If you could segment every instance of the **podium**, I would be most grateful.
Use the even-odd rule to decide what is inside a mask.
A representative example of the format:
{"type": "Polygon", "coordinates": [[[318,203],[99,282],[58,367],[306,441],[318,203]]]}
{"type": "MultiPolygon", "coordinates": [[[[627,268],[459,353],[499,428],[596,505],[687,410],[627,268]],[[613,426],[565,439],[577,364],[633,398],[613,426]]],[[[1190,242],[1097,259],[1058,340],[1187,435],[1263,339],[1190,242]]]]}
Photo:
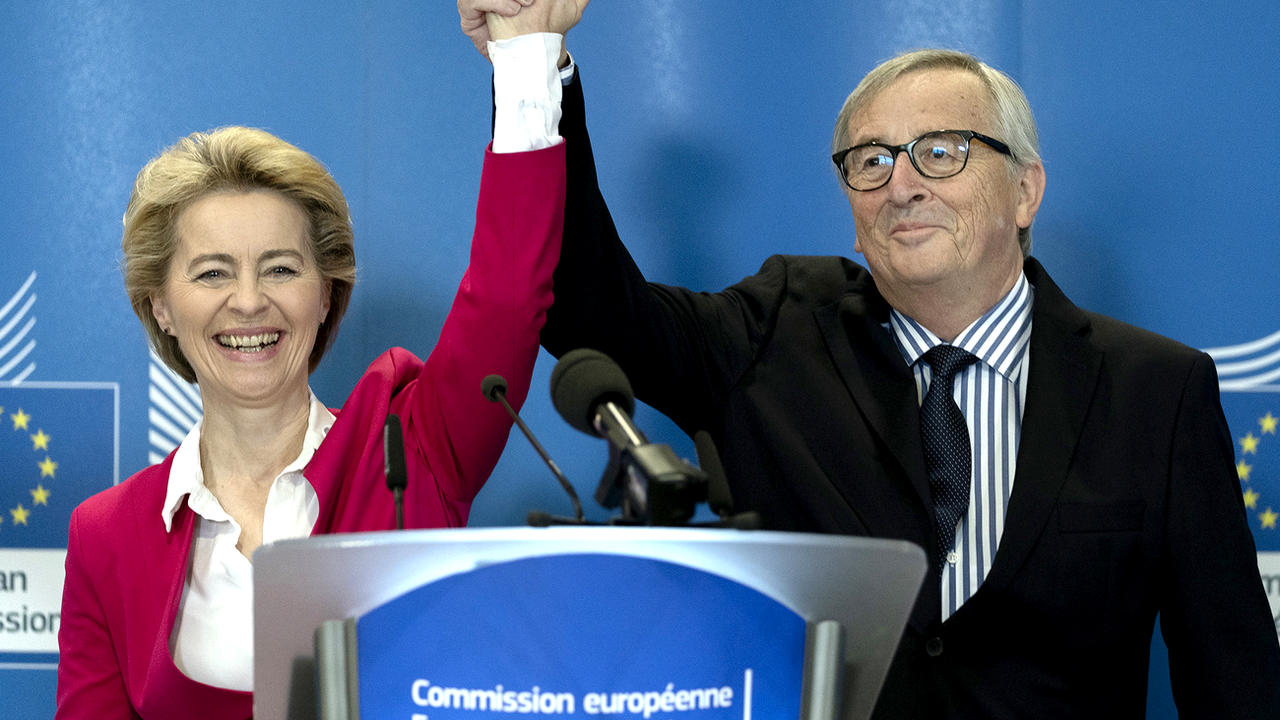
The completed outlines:
{"type": "MultiPolygon", "coordinates": [[[[908,542],[780,532],[637,527],[554,527],[433,530],[332,535],[274,543],[255,553],[255,717],[261,720],[317,718],[317,667],[327,667],[330,702],[337,679],[332,662],[317,664],[317,643],[343,653],[343,631],[395,605],[426,598],[444,628],[465,638],[476,620],[469,614],[514,601],[525,606],[541,592],[559,596],[548,601],[554,609],[563,597],[581,603],[576,609],[535,611],[559,632],[546,636],[536,649],[550,651],[598,612],[623,618],[617,636],[595,637],[595,647],[611,646],[613,660],[642,645],[666,661],[695,648],[697,637],[651,638],[644,632],[650,622],[670,630],[685,606],[645,609],[646,573],[680,591],[722,593],[708,608],[711,625],[722,620],[749,643],[755,630],[741,627],[734,598],[743,597],[777,617],[773,604],[795,618],[798,629],[773,618],[759,632],[778,634],[777,646],[760,655],[764,663],[803,663],[803,673],[796,672],[795,717],[835,717],[852,720],[869,717],[926,572],[925,552],[908,542]],[[491,583],[498,593],[465,590],[470,579],[491,583]],[[536,583],[514,580],[521,577],[540,578],[536,583]]],[[[396,634],[361,632],[361,657],[394,651],[393,664],[443,662],[441,652],[470,651],[469,642],[450,641],[416,659],[394,649],[396,634]]],[[[412,695],[422,710],[372,713],[406,718],[491,717],[492,713],[441,714],[439,686],[428,708],[429,679],[416,679],[412,695]]],[[[667,711],[675,707],[681,678],[658,674],[655,685],[612,693],[615,709],[666,689],[667,711]]],[[[746,669],[745,686],[724,684],[727,717],[752,717],[752,670],[746,669]]],[[[609,714],[610,687],[599,693],[563,693],[569,714],[609,714]]],[[[488,641],[475,640],[476,663],[501,660],[507,670],[522,667],[527,650],[499,651],[488,641]]],[[[620,717],[702,717],[693,712],[658,712],[653,704],[642,714],[621,712],[620,717]]],[[[539,711],[539,685],[533,684],[533,713],[550,712],[552,688],[546,686],[539,711]]],[[[506,693],[524,689],[525,711],[509,703],[507,713],[528,713],[529,686],[508,682],[506,693]]],[[[572,660],[590,671],[599,663],[578,654],[572,660]]],[[[500,698],[504,686],[482,685],[490,698],[500,698]]],[[[431,673],[453,672],[457,665],[452,661],[431,673]]],[[[348,630],[346,650],[354,654],[356,645],[348,630]]],[[[758,669],[757,692],[764,689],[765,676],[758,669]]]]}

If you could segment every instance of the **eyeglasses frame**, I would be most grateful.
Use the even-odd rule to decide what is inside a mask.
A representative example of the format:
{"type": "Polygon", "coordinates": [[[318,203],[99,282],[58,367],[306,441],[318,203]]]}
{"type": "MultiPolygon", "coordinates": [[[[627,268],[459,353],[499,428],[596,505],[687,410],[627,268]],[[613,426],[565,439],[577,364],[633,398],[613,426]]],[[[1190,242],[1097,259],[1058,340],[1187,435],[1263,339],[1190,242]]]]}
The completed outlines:
{"type": "Polygon", "coordinates": [[[921,140],[932,135],[948,133],[959,135],[969,144],[976,138],[998,152],[1013,159],[1014,155],[1008,145],[998,140],[972,130],[933,130],[925,133],[905,144],[893,145],[874,141],[853,146],[837,152],[831,156],[843,183],[852,190],[859,192],[870,192],[881,188],[888,184],[897,165],[896,159],[899,154],[905,152],[911,164],[922,177],[933,179],[943,179],[956,176],[966,169],[970,153],[966,151],[963,164],[956,172],[941,176],[929,175],[919,167],[913,153],[914,146],[921,140]],[[889,174],[883,183],[871,188],[855,188],[849,183],[847,174],[842,166],[843,161],[851,151],[865,147],[878,147],[890,152],[894,162],[889,174]]]}

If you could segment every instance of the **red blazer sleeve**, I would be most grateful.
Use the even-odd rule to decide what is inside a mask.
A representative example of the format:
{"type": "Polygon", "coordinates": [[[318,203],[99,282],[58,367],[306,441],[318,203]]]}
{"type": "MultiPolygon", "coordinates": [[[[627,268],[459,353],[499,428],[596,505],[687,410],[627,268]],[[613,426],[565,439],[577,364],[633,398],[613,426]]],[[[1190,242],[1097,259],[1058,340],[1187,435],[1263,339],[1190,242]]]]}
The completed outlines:
{"type": "Polygon", "coordinates": [[[552,300],[552,274],[559,259],[564,207],[564,143],[545,150],[506,154],[486,153],[468,269],[462,279],[440,337],[417,382],[398,401],[406,431],[406,452],[416,453],[435,479],[435,487],[444,499],[469,510],[470,503],[492,471],[505,446],[512,422],[502,407],[483,398],[480,388],[485,375],[501,374],[509,383],[508,400],[519,409],[527,395],[539,346],[539,335],[552,300]]]}
{"type": "Polygon", "coordinates": [[[388,411],[399,415],[404,431],[409,484],[405,492],[405,526],[412,528],[458,527],[466,524],[472,500],[492,471],[503,451],[512,423],[501,406],[485,400],[479,386],[488,374],[500,374],[508,381],[510,402],[518,408],[527,395],[546,313],[552,302],[552,275],[559,259],[565,196],[565,152],[563,143],[543,150],[506,154],[486,153],[468,269],[462,279],[437,344],[424,364],[404,349],[393,348],[375,360],[348,399],[305,473],[316,489],[322,509],[314,533],[388,529],[395,523],[391,495],[383,484],[382,428],[388,411]]]}

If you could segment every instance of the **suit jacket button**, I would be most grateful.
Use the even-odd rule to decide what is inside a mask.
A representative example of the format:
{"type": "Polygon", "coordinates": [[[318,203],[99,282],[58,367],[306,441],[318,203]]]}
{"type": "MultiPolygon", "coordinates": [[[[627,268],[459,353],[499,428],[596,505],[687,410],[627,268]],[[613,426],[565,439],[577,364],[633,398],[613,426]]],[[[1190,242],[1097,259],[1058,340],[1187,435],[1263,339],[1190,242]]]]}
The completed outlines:
{"type": "Polygon", "coordinates": [[[925,649],[928,655],[932,657],[939,657],[943,652],[943,643],[941,639],[936,637],[930,639],[926,642],[925,649]]]}

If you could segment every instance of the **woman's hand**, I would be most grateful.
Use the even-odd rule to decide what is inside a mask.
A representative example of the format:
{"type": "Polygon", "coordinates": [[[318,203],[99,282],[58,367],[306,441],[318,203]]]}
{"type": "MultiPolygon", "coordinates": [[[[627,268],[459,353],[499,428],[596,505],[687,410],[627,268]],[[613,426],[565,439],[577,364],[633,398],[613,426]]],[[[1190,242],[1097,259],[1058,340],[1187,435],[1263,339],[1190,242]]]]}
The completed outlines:
{"type": "MultiPolygon", "coordinates": [[[[546,32],[564,35],[580,21],[584,9],[590,0],[457,0],[462,28],[481,53],[487,57],[487,41],[500,40],[531,33],[546,32]]],[[[567,51],[561,56],[561,67],[567,60],[567,51]]]]}
{"type": "Polygon", "coordinates": [[[505,17],[515,16],[524,6],[532,4],[535,0],[458,0],[457,4],[461,20],[461,28],[482,55],[488,58],[487,42],[491,39],[490,32],[486,19],[487,14],[492,13],[505,17]]]}

